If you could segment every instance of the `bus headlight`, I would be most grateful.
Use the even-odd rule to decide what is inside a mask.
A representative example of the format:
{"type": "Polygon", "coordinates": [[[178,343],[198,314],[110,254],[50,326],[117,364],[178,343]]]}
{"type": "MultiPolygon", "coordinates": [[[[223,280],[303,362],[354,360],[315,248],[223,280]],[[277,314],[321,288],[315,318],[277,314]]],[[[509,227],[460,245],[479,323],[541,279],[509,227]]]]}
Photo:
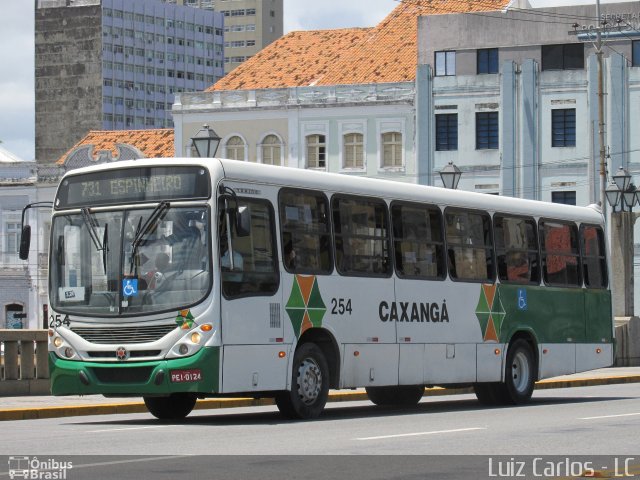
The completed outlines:
{"type": "Polygon", "coordinates": [[[183,355],[185,355],[188,353],[189,349],[187,345],[185,344],[181,344],[179,347],[179,353],[183,355]]]}
{"type": "Polygon", "coordinates": [[[61,337],[56,337],[53,339],[53,343],[56,348],[60,348],[63,344],[64,343],[61,337]]]}
{"type": "Polygon", "coordinates": [[[72,358],[74,355],[74,350],[70,347],[66,347],[64,350],[64,355],[68,358],[72,358]]]}
{"type": "Polygon", "coordinates": [[[193,332],[191,335],[191,342],[193,342],[195,344],[199,344],[201,339],[201,337],[200,333],[197,332],[193,332]]]}

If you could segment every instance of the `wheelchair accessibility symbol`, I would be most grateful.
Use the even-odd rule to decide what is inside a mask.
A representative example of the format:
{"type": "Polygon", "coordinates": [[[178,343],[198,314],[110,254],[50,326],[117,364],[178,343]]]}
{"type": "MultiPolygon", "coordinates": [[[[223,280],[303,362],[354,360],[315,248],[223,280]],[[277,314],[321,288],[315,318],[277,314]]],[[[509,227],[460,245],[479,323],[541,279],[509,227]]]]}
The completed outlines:
{"type": "Polygon", "coordinates": [[[518,300],[517,304],[519,310],[526,310],[528,309],[527,302],[527,294],[525,289],[518,289],[518,300]]]}
{"type": "Polygon", "coordinates": [[[138,296],[138,279],[123,279],[122,287],[123,285],[122,291],[124,296],[138,296]]]}

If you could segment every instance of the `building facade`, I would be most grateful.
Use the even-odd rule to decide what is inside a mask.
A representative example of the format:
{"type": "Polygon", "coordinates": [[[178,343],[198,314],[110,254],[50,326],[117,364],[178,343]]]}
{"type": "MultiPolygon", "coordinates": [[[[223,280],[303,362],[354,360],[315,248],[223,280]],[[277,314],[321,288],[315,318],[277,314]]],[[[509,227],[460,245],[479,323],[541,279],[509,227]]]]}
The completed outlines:
{"type": "Polygon", "coordinates": [[[225,61],[224,72],[228,73],[240,64],[283,35],[283,0],[164,0],[169,3],[188,5],[194,7],[220,11],[225,17],[224,26],[225,48],[225,61]]]}
{"type": "Polygon", "coordinates": [[[43,163],[53,163],[90,130],[122,130],[172,127],[171,107],[176,93],[187,91],[201,91],[224,75],[223,14],[208,10],[168,4],[158,0],[141,0],[134,2],[122,0],[38,0],[36,11],[35,71],[36,109],[36,160],[43,163]]]}

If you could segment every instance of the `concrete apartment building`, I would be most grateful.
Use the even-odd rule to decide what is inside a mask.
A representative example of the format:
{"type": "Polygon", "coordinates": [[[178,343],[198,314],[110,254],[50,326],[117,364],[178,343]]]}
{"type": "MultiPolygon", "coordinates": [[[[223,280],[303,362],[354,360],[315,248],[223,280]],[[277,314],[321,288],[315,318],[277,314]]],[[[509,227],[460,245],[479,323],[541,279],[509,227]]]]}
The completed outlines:
{"type": "Polygon", "coordinates": [[[90,130],[129,130],[172,127],[171,107],[176,93],[203,90],[224,75],[223,14],[209,10],[168,4],[158,0],[37,0],[35,18],[36,160],[40,163],[55,162],[90,130]]]}
{"type": "Polygon", "coordinates": [[[224,14],[225,62],[225,73],[228,73],[246,60],[283,35],[283,0],[165,0],[166,2],[187,5],[199,8],[214,9],[224,14]]]}

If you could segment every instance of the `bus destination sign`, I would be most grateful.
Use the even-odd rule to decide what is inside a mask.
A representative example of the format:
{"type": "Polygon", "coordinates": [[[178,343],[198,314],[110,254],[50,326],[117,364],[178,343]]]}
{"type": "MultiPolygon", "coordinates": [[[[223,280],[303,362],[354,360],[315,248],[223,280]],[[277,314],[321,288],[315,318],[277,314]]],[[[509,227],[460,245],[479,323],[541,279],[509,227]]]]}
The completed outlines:
{"type": "Polygon", "coordinates": [[[55,208],[67,208],[167,200],[208,198],[210,194],[210,183],[207,171],[201,167],[174,166],[172,167],[148,167],[119,169],[69,176],[63,181],[59,189],[55,208]]]}

